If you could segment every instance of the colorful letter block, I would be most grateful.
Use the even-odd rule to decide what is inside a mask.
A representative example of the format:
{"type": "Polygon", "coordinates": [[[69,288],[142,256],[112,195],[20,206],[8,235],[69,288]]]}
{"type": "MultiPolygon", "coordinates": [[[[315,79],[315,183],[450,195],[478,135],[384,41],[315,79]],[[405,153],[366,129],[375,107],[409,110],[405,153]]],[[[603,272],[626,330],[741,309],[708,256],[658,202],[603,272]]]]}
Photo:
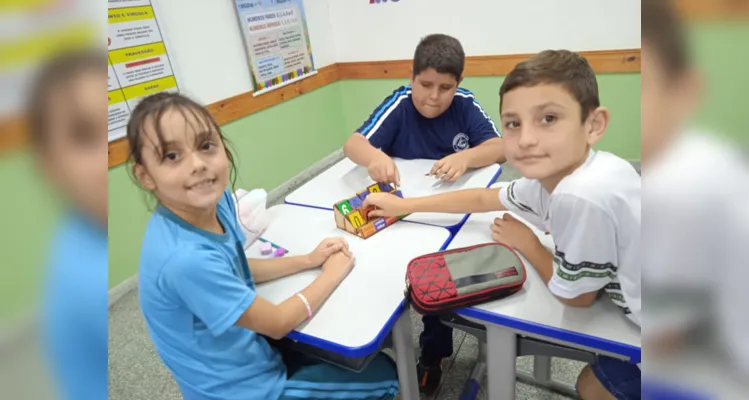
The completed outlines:
{"type": "Polygon", "coordinates": [[[362,216],[359,209],[348,214],[348,218],[350,222],[353,226],[354,228],[358,228],[365,224],[365,220],[362,216]]]}
{"type": "Polygon", "coordinates": [[[361,208],[363,204],[361,199],[357,196],[354,197],[348,200],[352,210],[355,210],[361,208]]]}
{"type": "Polygon", "coordinates": [[[391,185],[387,183],[375,183],[364,190],[357,193],[357,196],[339,202],[334,205],[334,213],[336,226],[341,229],[365,239],[386,228],[401,219],[404,216],[387,218],[381,217],[371,217],[370,214],[375,208],[374,206],[363,208],[363,202],[370,193],[377,193],[381,192],[394,194],[399,197],[403,198],[402,193],[391,185]]]}
{"type": "Polygon", "coordinates": [[[342,201],[336,205],[336,207],[343,215],[347,215],[348,214],[352,211],[352,207],[350,203],[347,201],[342,201]]]}
{"type": "Polygon", "coordinates": [[[357,193],[357,195],[362,201],[366,199],[366,198],[370,193],[368,189],[357,193]]]}
{"type": "Polygon", "coordinates": [[[377,232],[377,230],[373,224],[369,223],[361,227],[361,231],[362,235],[366,238],[372,235],[377,232]]]}

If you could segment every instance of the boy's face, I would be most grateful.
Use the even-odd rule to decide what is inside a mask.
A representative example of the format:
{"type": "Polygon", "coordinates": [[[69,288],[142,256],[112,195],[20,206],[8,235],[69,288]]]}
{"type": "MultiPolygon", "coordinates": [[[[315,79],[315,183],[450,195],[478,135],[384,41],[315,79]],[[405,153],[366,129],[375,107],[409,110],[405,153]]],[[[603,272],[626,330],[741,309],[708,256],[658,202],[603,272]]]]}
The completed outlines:
{"type": "Polygon", "coordinates": [[[416,75],[411,77],[412,95],[412,100],[419,113],[426,118],[434,118],[444,113],[451,104],[459,84],[461,80],[456,80],[454,76],[448,73],[438,73],[434,68],[429,68],[416,75]]]}
{"type": "Polygon", "coordinates": [[[40,156],[40,162],[46,174],[66,195],[77,207],[106,223],[108,206],[107,131],[107,103],[101,101],[101,94],[107,91],[107,77],[97,70],[89,70],[80,72],[58,88],[51,90],[46,100],[48,126],[40,156]]]}
{"type": "Polygon", "coordinates": [[[524,177],[531,179],[546,180],[558,180],[570,173],[586,159],[589,146],[595,144],[603,134],[608,120],[608,112],[602,108],[593,111],[586,121],[581,121],[581,105],[561,84],[540,84],[532,87],[518,87],[504,94],[502,101],[501,120],[503,128],[503,140],[505,144],[505,153],[508,160],[524,177]]]}
{"type": "Polygon", "coordinates": [[[142,154],[143,165],[136,165],[135,174],[143,186],[154,193],[160,202],[169,209],[191,212],[203,212],[210,209],[214,210],[228,184],[230,165],[223,142],[218,133],[194,113],[188,110],[173,110],[166,111],[160,121],[164,142],[163,150],[158,139],[153,118],[147,118],[145,125],[142,154]]]}
{"type": "Polygon", "coordinates": [[[667,73],[660,61],[660,55],[644,40],[642,44],[641,79],[641,121],[642,159],[646,161],[661,151],[678,132],[681,126],[689,117],[698,103],[699,97],[699,78],[695,70],[686,72],[679,76],[667,73]]]}

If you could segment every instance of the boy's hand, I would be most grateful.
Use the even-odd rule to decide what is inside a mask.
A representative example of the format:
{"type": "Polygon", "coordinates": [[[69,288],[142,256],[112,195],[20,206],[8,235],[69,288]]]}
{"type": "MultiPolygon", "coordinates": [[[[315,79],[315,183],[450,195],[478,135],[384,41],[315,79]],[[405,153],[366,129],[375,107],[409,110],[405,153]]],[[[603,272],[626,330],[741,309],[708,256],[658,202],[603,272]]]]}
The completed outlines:
{"type": "Polygon", "coordinates": [[[383,153],[381,153],[372,161],[368,167],[369,176],[376,182],[391,183],[398,187],[400,186],[400,177],[398,169],[392,158],[383,153]]]}
{"type": "Polygon", "coordinates": [[[389,193],[371,193],[366,198],[363,203],[364,208],[371,206],[376,208],[367,214],[372,217],[394,217],[410,213],[407,208],[407,200],[389,193]]]}
{"type": "Polygon", "coordinates": [[[448,181],[455,181],[461,177],[468,169],[468,162],[467,158],[462,152],[458,152],[445,157],[435,163],[429,174],[435,176],[440,179],[448,181]]]}
{"type": "Polygon", "coordinates": [[[310,253],[307,256],[309,260],[308,264],[310,268],[314,268],[323,265],[330,257],[336,253],[341,252],[350,257],[352,255],[350,254],[348,244],[344,238],[340,237],[336,237],[332,238],[326,238],[310,253]]]}
{"type": "Polygon", "coordinates": [[[522,252],[522,251],[535,242],[540,242],[538,238],[532,230],[522,222],[518,220],[508,212],[504,214],[502,218],[495,218],[494,222],[491,227],[492,235],[493,240],[505,244],[522,252]]]}
{"type": "Polygon", "coordinates": [[[355,259],[353,255],[346,252],[340,251],[331,255],[322,265],[323,274],[328,275],[338,283],[340,283],[349,273],[353,267],[355,259]]]}

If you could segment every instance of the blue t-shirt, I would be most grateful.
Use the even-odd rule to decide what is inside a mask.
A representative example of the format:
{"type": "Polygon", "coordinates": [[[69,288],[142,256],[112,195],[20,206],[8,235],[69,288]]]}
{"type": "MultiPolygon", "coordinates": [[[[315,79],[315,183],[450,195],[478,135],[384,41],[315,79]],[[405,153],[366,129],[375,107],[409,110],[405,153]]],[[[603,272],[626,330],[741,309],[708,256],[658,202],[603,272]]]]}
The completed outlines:
{"type": "Polygon", "coordinates": [[[66,400],[91,399],[106,399],[108,391],[108,300],[108,240],[106,227],[99,225],[84,215],[73,212],[63,220],[56,233],[50,254],[51,260],[46,278],[43,314],[43,335],[48,359],[62,399],[66,400]]]}
{"type": "Polygon", "coordinates": [[[145,233],[139,271],[139,299],[146,323],[156,348],[162,360],[175,377],[185,400],[219,400],[274,399],[279,397],[285,383],[286,371],[279,352],[268,344],[267,339],[256,333],[234,324],[255,299],[255,287],[243,249],[244,236],[238,222],[231,192],[227,190],[217,206],[217,216],[226,233],[216,234],[196,228],[162,206],[158,206],[150,220],[145,233]]]}
{"type": "Polygon", "coordinates": [[[411,86],[403,86],[396,90],[380,105],[357,131],[366,137],[374,147],[380,149],[389,156],[407,159],[440,159],[460,151],[477,146],[489,139],[501,136],[493,121],[484,111],[470,91],[458,87],[451,104],[443,114],[431,119],[422,116],[413,104],[411,86]]]}

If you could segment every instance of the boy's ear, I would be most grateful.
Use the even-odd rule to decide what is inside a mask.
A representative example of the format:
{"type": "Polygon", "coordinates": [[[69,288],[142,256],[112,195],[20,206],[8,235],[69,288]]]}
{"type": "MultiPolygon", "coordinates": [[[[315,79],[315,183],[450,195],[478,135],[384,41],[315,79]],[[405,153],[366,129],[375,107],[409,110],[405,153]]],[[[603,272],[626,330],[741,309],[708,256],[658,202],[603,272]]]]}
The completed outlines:
{"type": "Polygon", "coordinates": [[[586,131],[587,141],[590,146],[592,146],[598,142],[604,135],[610,119],[610,112],[604,107],[599,107],[592,111],[588,118],[588,122],[586,124],[586,131]]]}
{"type": "Polygon", "coordinates": [[[460,76],[457,81],[457,86],[459,87],[462,82],[464,78],[463,76],[460,76]]]}
{"type": "Polygon", "coordinates": [[[147,190],[152,191],[156,189],[156,185],[153,179],[144,166],[140,164],[135,164],[133,167],[133,174],[141,185],[147,190]]]}
{"type": "Polygon", "coordinates": [[[415,79],[413,67],[410,67],[409,72],[409,83],[412,87],[414,83],[414,77],[415,79]]]}

